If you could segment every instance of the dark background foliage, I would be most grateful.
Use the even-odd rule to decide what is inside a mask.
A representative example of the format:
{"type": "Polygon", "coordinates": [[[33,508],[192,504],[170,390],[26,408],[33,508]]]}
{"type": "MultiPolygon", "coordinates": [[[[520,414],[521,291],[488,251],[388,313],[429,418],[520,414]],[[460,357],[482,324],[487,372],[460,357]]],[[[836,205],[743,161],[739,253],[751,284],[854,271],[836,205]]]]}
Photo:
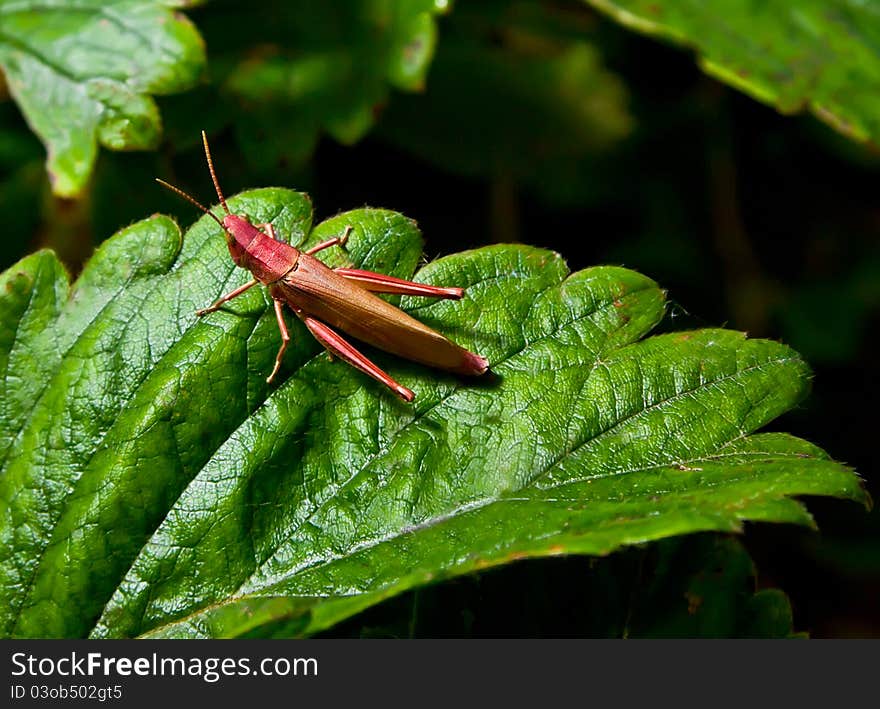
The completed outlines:
{"type": "MultiPolygon", "coordinates": [[[[209,183],[199,150],[198,129],[208,129],[226,193],[272,183],[309,191],[320,218],[361,205],[388,207],[417,219],[425,236],[428,258],[495,241],[520,241],[558,250],[575,270],[598,263],[621,264],[649,275],[668,289],[673,302],[666,327],[720,325],[787,342],[804,355],[815,371],[814,393],[798,410],[775,422],[774,427],[814,441],[861,472],[870,491],[876,487],[873,404],[880,393],[874,369],[880,296],[880,216],[875,187],[880,165],[874,149],[849,142],[812,118],[783,116],[703,75],[687,53],[627,32],[576,2],[497,2],[461,7],[439,20],[439,42],[423,92],[380,95],[371,109],[377,123],[365,138],[345,146],[296,114],[296,106],[219,81],[242,54],[257,63],[273,43],[290,42],[282,3],[258,14],[221,1],[190,12],[207,43],[211,77],[196,91],[159,100],[166,136],[157,153],[101,153],[94,177],[81,200],[52,198],[43,169],[43,150],[10,100],[0,100],[0,200],[5,236],[0,242],[0,268],[41,246],[55,247],[74,273],[100,241],[121,227],[154,211],[175,214],[188,224],[196,212],[152,184],[158,174],[210,201],[209,183]],[[595,101],[587,106],[568,101],[562,76],[577,76],[595,101]]],[[[554,636],[661,632],[663,602],[650,594],[672,565],[686,576],[688,556],[706,554],[707,542],[697,539],[630,550],[603,560],[572,558],[527,562],[403,595],[337,627],[333,635],[394,635],[554,636]],[[640,615],[638,599],[650,598],[657,618],[640,615]]],[[[810,502],[822,533],[768,525],[749,526],[744,542],[757,566],[759,587],[778,586],[792,598],[795,628],[817,636],[880,636],[880,514],[824,498],[810,502]]]]}

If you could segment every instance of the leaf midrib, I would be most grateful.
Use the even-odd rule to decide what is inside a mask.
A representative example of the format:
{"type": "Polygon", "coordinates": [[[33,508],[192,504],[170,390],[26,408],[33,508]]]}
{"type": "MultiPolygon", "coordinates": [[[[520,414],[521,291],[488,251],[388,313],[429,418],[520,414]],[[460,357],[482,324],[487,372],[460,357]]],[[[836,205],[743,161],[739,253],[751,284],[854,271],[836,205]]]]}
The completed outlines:
{"type": "MultiPolygon", "coordinates": [[[[352,554],[366,550],[394,540],[398,537],[412,532],[430,528],[464,514],[495,504],[501,504],[513,502],[533,502],[533,498],[497,497],[490,498],[463,505],[447,513],[440,514],[391,534],[364,541],[345,553],[324,558],[299,569],[297,574],[344,559],[352,554]]],[[[395,586],[399,581],[395,581],[379,589],[363,591],[359,593],[348,593],[329,595],[288,593],[263,595],[258,591],[238,592],[221,600],[207,604],[178,618],[138,633],[143,635],[161,628],[186,622],[203,614],[251,598],[265,598],[282,595],[286,598],[309,599],[317,598],[322,600],[352,597],[372,593],[381,593],[395,586]]],[[[717,487],[722,484],[736,483],[756,479],[754,472],[741,475],[734,475],[716,483],[711,487],[717,487]]],[[[653,490],[648,492],[632,494],[626,498],[631,500],[649,498],[658,493],[653,490]]],[[[642,472],[664,467],[653,465],[622,471],[626,473],[642,472]]],[[[571,501],[563,498],[541,498],[542,502],[570,504],[571,501]]],[[[618,518],[608,518],[597,523],[600,528],[618,523],[618,518]]],[[[713,459],[711,455],[692,459],[682,462],[697,462],[713,459]]],[[[817,462],[825,462],[824,458],[810,455],[805,459],[817,462]]],[[[554,532],[546,535],[533,537],[529,541],[535,541],[552,537],[554,532]]],[[[766,453],[774,457],[785,458],[785,454],[772,451],[766,453]]],[[[788,495],[782,493],[773,496],[773,499],[788,499],[788,495]]],[[[282,583],[292,577],[286,576],[272,584],[282,583]]],[[[609,473],[600,477],[606,477],[621,473],[609,473]]],[[[615,501],[615,498],[607,498],[606,502],[615,501]]],[[[729,445],[736,438],[723,445],[729,445]]],[[[756,456],[762,452],[756,451],[756,456]]]]}
{"type": "MultiPolygon", "coordinates": [[[[609,433],[626,421],[659,406],[672,402],[696,392],[703,388],[711,387],[737,376],[747,374],[752,370],[772,364],[783,364],[787,361],[792,360],[799,361],[798,358],[788,357],[755,364],[709,382],[702,383],[696,387],[687,389],[665,398],[617,422],[610,428],[600,432],[575,446],[566,454],[549,464],[525,485],[516,491],[520,491],[531,486],[568,456],[573,455],[582,447],[609,433]]],[[[311,560],[303,566],[295,568],[270,582],[273,586],[293,578],[304,571],[332,562],[336,556],[343,558],[351,552],[347,552],[340,555],[334,555],[315,560],[311,560]]],[[[398,537],[404,534],[410,526],[401,530],[395,530],[389,534],[377,539],[367,540],[356,545],[359,551],[362,546],[371,547],[398,537]]],[[[465,504],[476,505],[490,504],[494,502],[514,499],[509,497],[497,496],[484,498],[483,500],[474,500],[465,504]]],[[[236,593],[241,597],[249,593],[242,590],[253,577],[252,573],[245,583],[241,585],[236,593]]],[[[309,517],[292,530],[291,534],[295,533],[303,524],[314,516],[318,509],[316,509],[309,517]]],[[[627,474],[635,471],[614,471],[607,474],[609,476],[627,474]]],[[[719,448],[727,445],[742,436],[736,436],[719,445],[719,448]]],[[[421,522],[414,526],[431,526],[430,522],[421,522]]],[[[451,513],[444,513],[436,517],[448,518],[451,513]]],[[[575,483],[579,480],[566,480],[564,484],[575,483]]],[[[561,483],[544,489],[550,490],[561,485],[561,483]]],[[[357,475],[373,460],[371,459],[356,475],[357,475]]],[[[661,467],[657,465],[653,465],[649,468],[661,467]]],[[[602,305],[607,308],[607,303],[602,305]]],[[[586,477],[584,481],[590,478],[586,477]]]]}

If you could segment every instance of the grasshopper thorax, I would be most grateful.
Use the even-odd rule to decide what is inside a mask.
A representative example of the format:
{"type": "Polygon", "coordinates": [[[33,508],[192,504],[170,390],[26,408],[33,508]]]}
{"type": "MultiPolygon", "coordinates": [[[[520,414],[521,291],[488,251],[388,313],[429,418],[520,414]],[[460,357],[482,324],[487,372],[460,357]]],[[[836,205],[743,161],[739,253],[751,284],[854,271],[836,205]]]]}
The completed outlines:
{"type": "Polygon", "coordinates": [[[254,225],[243,215],[229,214],[223,218],[223,225],[230,254],[235,264],[248,270],[260,281],[267,284],[273,283],[296,267],[300,253],[297,249],[268,235],[254,225]]]}
{"type": "Polygon", "coordinates": [[[228,247],[233,260],[239,267],[248,268],[248,250],[253,244],[259,233],[258,229],[251,224],[247,218],[234,214],[229,214],[224,217],[222,222],[228,247]]]}

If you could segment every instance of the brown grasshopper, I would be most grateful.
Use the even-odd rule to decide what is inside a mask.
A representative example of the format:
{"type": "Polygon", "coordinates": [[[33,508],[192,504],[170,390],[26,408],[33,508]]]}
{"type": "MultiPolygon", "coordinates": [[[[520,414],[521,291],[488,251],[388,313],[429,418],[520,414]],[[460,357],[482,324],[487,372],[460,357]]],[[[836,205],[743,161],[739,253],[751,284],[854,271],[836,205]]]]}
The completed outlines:
{"type": "Polygon", "coordinates": [[[385,385],[408,403],[414,399],[413,392],[396,381],[345,340],[334,328],[385,351],[429,366],[464,375],[483,375],[488,369],[488,361],[483,357],[468,351],[374,294],[380,293],[461,299],[464,293],[462,288],[425,285],[355,268],[330,268],[313,256],[320,251],[335,245],[344,246],[352,227],[347,227],[343,234],[303,251],[277,239],[272,224],[252,224],[246,216],[231,213],[217,179],[205,131],[202,136],[208,166],[217,195],[227,215],[221,220],[190,195],[158,178],[159,183],[183,197],[214,219],[223,229],[231,256],[236,265],[251,272],[253,279],[196,313],[200,316],[216,311],[224,304],[258,284],[268,286],[282,339],[273,369],[266,382],[271,382],[279,370],[290,336],[283,315],[283,305],[287,304],[315,337],[329,352],[385,385]]]}

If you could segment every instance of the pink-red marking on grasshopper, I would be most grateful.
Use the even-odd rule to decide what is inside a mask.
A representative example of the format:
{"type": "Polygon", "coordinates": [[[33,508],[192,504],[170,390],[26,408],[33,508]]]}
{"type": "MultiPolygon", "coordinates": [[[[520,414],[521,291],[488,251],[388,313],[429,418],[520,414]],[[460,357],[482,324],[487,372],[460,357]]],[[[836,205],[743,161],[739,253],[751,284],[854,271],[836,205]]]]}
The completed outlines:
{"type": "Polygon", "coordinates": [[[200,316],[216,311],[224,304],[260,283],[269,288],[282,341],[268,383],[277,374],[290,338],[283,314],[283,304],[288,305],[318,341],[331,353],[388,387],[404,401],[414,400],[413,392],[397,382],[346,341],[333,327],[385,351],[429,366],[464,375],[482,375],[488,370],[488,362],[484,357],[470,352],[378,297],[374,293],[402,294],[453,299],[463,298],[463,288],[425,285],[355,268],[330,268],[314,257],[315,253],[335,245],[344,246],[351,230],[348,226],[343,234],[303,251],[276,239],[272,224],[252,224],[247,217],[230,212],[216,176],[206,135],[203,130],[202,137],[208,166],[218,197],[226,215],[222,220],[185,192],[159,179],[159,183],[188,200],[217,222],[223,229],[231,256],[235,264],[252,272],[252,280],[218,299],[214,304],[196,312],[200,316]]]}

